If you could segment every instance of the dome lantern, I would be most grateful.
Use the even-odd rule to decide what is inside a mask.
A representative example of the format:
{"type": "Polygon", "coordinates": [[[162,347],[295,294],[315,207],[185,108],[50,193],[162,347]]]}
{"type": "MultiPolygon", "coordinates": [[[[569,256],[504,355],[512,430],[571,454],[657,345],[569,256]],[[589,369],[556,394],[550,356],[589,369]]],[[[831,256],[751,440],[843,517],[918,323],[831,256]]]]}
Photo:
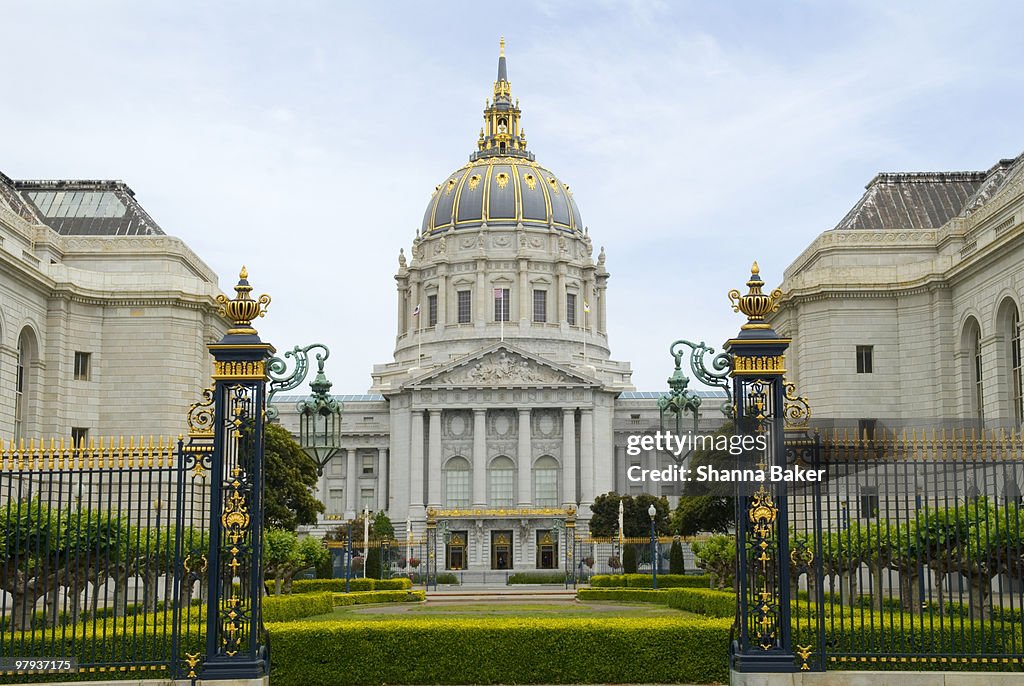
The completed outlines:
{"type": "Polygon", "coordinates": [[[497,78],[494,83],[493,100],[486,100],[484,114],[485,126],[477,145],[478,150],[471,155],[470,160],[475,161],[479,159],[498,156],[508,156],[522,158],[532,161],[535,155],[526,150],[526,141],[521,128],[520,121],[521,111],[516,100],[513,104],[510,84],[508,80],[506,58],[504,53],[505,43],[502,37],[500,44],[497,78]]]}

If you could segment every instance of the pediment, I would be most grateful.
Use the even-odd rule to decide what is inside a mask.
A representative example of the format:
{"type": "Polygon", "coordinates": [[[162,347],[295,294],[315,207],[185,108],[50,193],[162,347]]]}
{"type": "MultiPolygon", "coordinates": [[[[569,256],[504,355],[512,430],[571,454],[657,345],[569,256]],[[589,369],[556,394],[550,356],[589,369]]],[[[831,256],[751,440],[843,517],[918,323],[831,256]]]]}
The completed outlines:
{"type": "Polygon", "coordinates": [[[599,381],[562,365],[550,362],[507,344],[496,344],[454,362],[410,382],[406,387],[481,387],[485,388],[504,387],[537,387],[594,386],[601,385],[599,381]]]}

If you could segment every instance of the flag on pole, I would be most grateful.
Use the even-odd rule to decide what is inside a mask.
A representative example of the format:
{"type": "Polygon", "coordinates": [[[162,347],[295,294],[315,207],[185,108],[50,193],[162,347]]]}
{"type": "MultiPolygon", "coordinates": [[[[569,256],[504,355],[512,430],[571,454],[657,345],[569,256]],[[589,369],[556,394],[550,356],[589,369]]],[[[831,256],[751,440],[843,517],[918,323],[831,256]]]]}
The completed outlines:
{"type": "Polygon", "coordinates": [[[420,312],[420,304],[417,304],[412,313],[412,316],[417,317],[419,316],[420,312]]]}
{"type": "Polygon", "coordinates": [[[588,302],[584,301],[583,311],[586,313],[590,313],[590,307],[588,302]]]}

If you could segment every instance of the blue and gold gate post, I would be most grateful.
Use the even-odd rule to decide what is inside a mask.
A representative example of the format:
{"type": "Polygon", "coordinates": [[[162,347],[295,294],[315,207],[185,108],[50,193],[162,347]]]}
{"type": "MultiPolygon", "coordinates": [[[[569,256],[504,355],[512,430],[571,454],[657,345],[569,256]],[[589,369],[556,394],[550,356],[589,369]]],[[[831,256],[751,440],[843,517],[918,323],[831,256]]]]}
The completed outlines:
{"type": "Polygon", "coordinates": [[[738,466],[762,471],[768,477],[765,481],[740,484],[737,500],[737,578],[739,613],[738,641],[733,645],[733,669],[744,672],[789,672],[797,669],[791,634],[788,523],[786,482],[770,480],[770,467],[785,467],[784,428],[784,394],[785,352],[791,340],[778,335],[765,320],[766,315],[777,310],[782,293],[778,289],[765,295],[756,261],[752,266],[747,295],[733,289],[728,295],[735,311],[744,313],[748,318],[737,337],[725,342],[732,359],[733,395],[735,399],[735,432],[744,437],[745,449],[751,445],[757,446],[743,454],[749,463],[738,466]]]}
{"type": "Polygon", "coordinates": [[[263,437],[267,375],[266,361],[275,351],[271,345],[261,341],[251,321],[263,315],[270,298],[264,295],[253,301],[246,270],[243,266],[234,299],[217,296],[223,313],[233,325],[221,340],[208,346],[214,359],[215,401],[214,450],[211,467],[210,517],[206,652],[201,675],[203,681],[219,679],[258,679],[268,674],[269,662],[265,647],[262,617],[263,576],[261,563],[263,523],[263,437]]]}

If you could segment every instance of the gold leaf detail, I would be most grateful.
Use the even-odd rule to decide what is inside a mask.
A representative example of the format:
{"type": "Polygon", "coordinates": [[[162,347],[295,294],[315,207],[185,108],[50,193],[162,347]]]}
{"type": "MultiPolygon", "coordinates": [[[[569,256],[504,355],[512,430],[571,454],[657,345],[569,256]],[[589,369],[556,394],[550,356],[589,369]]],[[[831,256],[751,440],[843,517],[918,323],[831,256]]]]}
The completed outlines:
{"type": "Polygon", "coordinates": [[[532,174],[524,174],[524,179],[525,183],[530,190],[535,190],[537,186],[537,182],[536,177],[532,174]]]}
{"type": "Polygon", "coordinates": [[[481,179],[481,175],[475,174],[470,177],[468,184],[469,190],[475,190],[479,186],[481,179]]]}
{"type": "Polygon", "coordinates": [[[504,189],[507,185],[509,180],[508,174],[502,172],[497,174],[495,178],[497,184],[500,189],[504,189]]]}

